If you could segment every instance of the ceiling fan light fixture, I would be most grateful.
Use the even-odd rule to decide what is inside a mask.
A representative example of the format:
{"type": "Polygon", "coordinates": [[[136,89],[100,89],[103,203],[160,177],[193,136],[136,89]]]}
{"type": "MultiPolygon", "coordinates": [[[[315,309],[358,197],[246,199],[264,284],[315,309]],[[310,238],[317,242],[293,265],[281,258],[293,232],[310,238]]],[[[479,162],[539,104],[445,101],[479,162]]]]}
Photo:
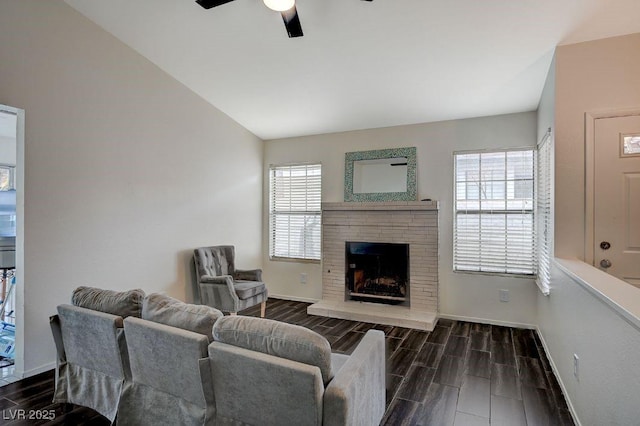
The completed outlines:
{"type": "Polygon", "coordinates": [[[288,10],[295,6],[295,0],[263,0],[264,4],[269,8],[275,11],[283,12],[288,10]]]}

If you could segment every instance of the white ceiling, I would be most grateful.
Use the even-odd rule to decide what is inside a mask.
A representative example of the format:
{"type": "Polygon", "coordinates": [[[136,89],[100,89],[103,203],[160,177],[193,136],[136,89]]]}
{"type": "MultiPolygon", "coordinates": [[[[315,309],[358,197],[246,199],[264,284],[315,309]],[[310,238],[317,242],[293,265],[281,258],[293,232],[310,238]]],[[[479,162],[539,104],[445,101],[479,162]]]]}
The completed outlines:
{"type": "Polygon", "coordinates": [[[291,39],[287,37],[280,15],[266,8],[260,0],[238,0],[206,11],[192,0],[64,0],[70,5],[127,44],[262,139],[269,139],[536,110],[555,46],[640,31],[640,0],[372,0],[297,0],[297,6],[305,37],[291,39]]]}

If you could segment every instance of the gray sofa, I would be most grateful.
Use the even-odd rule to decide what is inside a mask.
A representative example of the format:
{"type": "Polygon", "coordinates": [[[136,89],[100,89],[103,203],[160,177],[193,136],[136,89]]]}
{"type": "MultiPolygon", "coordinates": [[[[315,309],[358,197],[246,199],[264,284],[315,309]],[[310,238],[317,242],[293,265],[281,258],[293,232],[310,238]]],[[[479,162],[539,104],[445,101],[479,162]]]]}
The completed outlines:
{"type": "Polygon", "coordinates": [[[214,424],[215,407],[209,373],[204,381],[200,373],[201,363],[208,374],[207,346],[212,340],[211,330],[215,321],[224,314],[208,306],[187,304],[164,295],[152,294],[145,297],[141,290],[118,292],[81,286],[73,292],[72,305],[60,305],[57,309],[59,314],[49,318],[57,351],[57,361],[54,402],[76,404],[92,408],[113,422],[117,419],[118,425],[141,425],[178,424],[199,425],[214,424]]]}
{"type": "Polygon", "coordinates": [[[330,345],[325,338],[306,328],[276,321],[250,317],[223,317],[216,322],[213,329],[214,342],[209,345],[209,356],[216,407],[217,424],[286,425],[378,425],[385,411],[385,340],[383,331],[373,330],[368,331],[351,356],[331,353],[330,345]]]}
{"type": "Polygon", "coordinates": [[[269,425],[374,425],[380,423],[385,407],[385,352],[384,333],[370,330],[350,356],[331,353],[329,344],[325,338],[303,327],[254,317],[227,316],[208,306],[187,304],[163,295],[151,294],[140,300],[143,293],[139,290],[122,293],[82,287],[74,292],[73,303],[84,306],[60,305],[57,316],[50,318],[58,355],[54,401],[72,403],[92,408],[120,425],[146,425],[169,424],[194,425],[240,424],[269,425]]]}

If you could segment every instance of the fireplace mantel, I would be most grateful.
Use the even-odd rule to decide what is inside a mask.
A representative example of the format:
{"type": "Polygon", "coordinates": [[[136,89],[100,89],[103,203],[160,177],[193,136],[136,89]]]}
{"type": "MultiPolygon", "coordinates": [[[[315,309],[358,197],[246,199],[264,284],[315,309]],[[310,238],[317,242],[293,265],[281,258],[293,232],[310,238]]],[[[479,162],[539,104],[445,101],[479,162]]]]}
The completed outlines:
{"type": "Polygon", "coordinates": [[[322,212],[335,211],[400,211],[404,210],[409,211],[438,210],[438,201],[409,201],[407,202],[322,202],[322,212]]]}
{"type": "Polygon", "coordinates": [[[322,230],[322,300],[307,309],[310,314],[431,330],[436,320],[438,307],[438,201],[411,201],[409,202],[368,202],[362,203],[350,202],[322,203],[322,230]],[[380,243],[400,243],[409,245],[410,306],[396,306],[365,302],[345,301],[345,283],[346,275],[345,246],[347,241],[354,241],[380,243]]]}

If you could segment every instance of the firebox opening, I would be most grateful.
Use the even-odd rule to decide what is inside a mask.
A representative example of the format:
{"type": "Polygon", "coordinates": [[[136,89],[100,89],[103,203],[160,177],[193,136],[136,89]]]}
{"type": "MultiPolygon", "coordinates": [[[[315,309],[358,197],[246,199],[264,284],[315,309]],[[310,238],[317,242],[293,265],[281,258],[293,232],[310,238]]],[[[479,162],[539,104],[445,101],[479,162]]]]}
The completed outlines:
{"type": "Polygon", "coordinates": [[[346,300],[364,301],[409,306],[409,244],[357,242],[346,242],[346,295],[346,300]]]}

